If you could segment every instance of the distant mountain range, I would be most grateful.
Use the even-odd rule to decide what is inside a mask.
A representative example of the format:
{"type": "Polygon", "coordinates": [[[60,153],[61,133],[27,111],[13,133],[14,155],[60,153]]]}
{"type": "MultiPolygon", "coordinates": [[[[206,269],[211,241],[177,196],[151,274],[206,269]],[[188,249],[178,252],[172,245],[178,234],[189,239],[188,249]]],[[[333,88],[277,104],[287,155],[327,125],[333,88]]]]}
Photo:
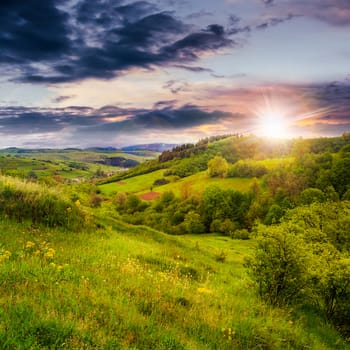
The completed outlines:
{"type": "Polygon", "coordinates": [[[121,151],[126,152],[143,151],[162,152],[167,150],[171,150],[173,148],[177,146],[177,144],[155,143],[150,144],[146,144],[132,145],[120,148],[110,147],[89,147],[84,149],[76,148],[66,148],[58,150],[49,148],[36,149],[31,149],[12,147],[0,150],[8,153],[34,153],[39,152],[64,151],[80,151],[82,150],[98,152],[110,152],[121,151]]]}
{"type": "Polygon", "coordinates": [[[134,145],[128,146],[121,148],[121,150],[127,152],[140,150],[144,150],[158,152],[162,152],[167,150],[171,150],[173,148],[177,146],[177,144],[156,143],[151,143],[153,144],[146,144],[134,145]]]}

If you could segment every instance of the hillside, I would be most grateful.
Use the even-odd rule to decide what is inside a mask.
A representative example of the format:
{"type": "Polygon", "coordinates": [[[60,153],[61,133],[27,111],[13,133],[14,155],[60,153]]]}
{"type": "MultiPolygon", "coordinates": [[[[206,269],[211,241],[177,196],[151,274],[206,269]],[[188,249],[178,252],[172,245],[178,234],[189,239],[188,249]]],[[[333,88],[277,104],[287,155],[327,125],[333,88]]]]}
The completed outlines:
{"type": "Polygon", "coordinates": [[[157,152],[146,151],[142,152],[131,152],[126,153],[112,149],[95,149],[85,150],[73,149],[55,150],[49,149],[37,150],[12,148],[8,149],[0,150],[0,169],[2,174],[9,175],[19,176],[23,178],[44,178],[48,179],[55,174],[57,180],[64,179],[78,179],[81,181],[85,179],[105,177],[125,171],[125,168],[130,168],[157,156],[157,152]]]}
{"type": "Polygon", "coordinates": [[[2,349],[156,349],[282,349],[305,348],[319,350],[349,348],[331,327],[318,316],[309,312],[274,309],[263,304],[259,301],[250,287],[242,261],[255,245],[254,241],[227,240],[219,236],[191,236],[176,238],[142,227],[137,228],[111,219],[95,233],[83,232],[77,235],[65,230],[49,230],[24,224],[18,224],[2,219],[0,223],[1,248],[0,253],[1,274],[0,333],[0,345],[2,349]]]}
{"type": "Polygon", "coordinates": [[[88,168],[82,182],[57,181],[54,173],[33,177],[27,175],[32,171],[39,172],[38,167],[62,167],[67,160],[46,160],[8,156],[2,157],[2,171],[8,175],[0,175],[0,349],[7,349],[221,349],[275,349],[350,349],[350,264],[350,145],[348,134],[334,139],[297,140],[271,145],[253,137],[220,137],[193,145],[179,146],[165,156],[171,160],[152,159],[120,175],[124,178],[103,185],[92,178],[89,162],[79,161],[88,168]],[[152,200],[141,199],[150,190],[158,195],[152,200]]]}

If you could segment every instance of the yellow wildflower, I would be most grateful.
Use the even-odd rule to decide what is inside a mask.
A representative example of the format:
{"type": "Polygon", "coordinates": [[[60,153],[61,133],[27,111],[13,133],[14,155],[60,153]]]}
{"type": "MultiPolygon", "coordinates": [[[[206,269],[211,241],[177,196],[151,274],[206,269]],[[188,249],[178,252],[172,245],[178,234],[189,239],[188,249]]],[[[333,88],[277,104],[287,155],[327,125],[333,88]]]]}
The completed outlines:
{"type": "Polygon", "coordinates": [[[197,287],[197,292],[204,294],[212,294],[212,291],[208,289],[203,287],[199,287],[198,289],[197,287]]]}
{"type": "Polygon", "coordinates": [[[45,256],[44,254],[45,258],[49,258],[49,259],[54,257],[55,251],[53,248],[49,248],[45,254],[45,256]]]}
{"type": "Polygon", "coordinates": [[[33,248],[35,245],[35,243],[31,241],[27,241],[26,244],[26,248],[29,249],[33,248]]]}

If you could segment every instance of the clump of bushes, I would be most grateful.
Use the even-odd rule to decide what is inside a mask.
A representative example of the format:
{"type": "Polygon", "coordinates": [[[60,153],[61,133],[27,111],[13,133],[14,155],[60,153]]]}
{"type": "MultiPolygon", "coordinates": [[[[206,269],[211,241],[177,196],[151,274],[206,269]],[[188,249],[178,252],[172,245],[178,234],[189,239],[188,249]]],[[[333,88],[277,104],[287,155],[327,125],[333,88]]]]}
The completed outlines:
{"type": "Polygon", "coordinates": [[[0,216],[4,216],[20,222],[28,220],[35,224],[42,224],[49,227],[65,227],[71,230],[78,230],[83,227],[86,221],[86,216],[81,207],[79,201],[72,202],[61,193],[45,186],[5,176],[0,176],[0,216]]]}
{"type": "Polygon", "coordinates": [[[155,186],[161,186],[169,183],[170,181],[168,179],[164,178],[158,178],[160,179],[156,179],[153,184],[155,186]]]}
{"type": "Polygon", "coordinates": [[[228,177],[239,177],[243,178],[248,177],[246,178],[253,177],[259,178],[261,177],[268,173],[268,169],[263,165],[252,162],[240,160],[239,161],[232,165],[228,167],[227,176],[228,177]]]}
{"type": "Polygon", "coordinates": [[[261,225],[257,230],[257,248],[254,254],[246,263],[253,282],[261,298],[273,305],[283,306],[288,304],[295,305],[311,305],[326,316],[346,338],[350,336],[350,272],[349,255],[350,249],[349,220],[350,202],[341,203],[315,203],[308,207],[299,207],[289,212],[285,220],[280,225],[268,226],[261,225]]]}

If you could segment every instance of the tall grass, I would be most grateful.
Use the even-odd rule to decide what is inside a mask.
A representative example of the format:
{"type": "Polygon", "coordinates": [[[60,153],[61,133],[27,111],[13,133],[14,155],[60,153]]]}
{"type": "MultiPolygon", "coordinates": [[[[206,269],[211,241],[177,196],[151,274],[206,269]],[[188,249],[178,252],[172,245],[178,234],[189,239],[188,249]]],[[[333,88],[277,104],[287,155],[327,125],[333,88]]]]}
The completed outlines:
{"type": "Polygon", "coordinates": [[[73,203],[59,191],[46,186],[7,176],[0,176],[0,215],[13,219],[20,222],[24,220],[28,220],[35,224],[43,224],[49,227],[65,227],[70,230],[77,230],[85,225],[85,215],[78,202],[73,203]]]}
{"type": "Polygon", "coordinates": [[[27,224],[16,224],[7,220],[0,220],[0,257],[0,330],[0,349],[74,349],[205,350],[302,349],[325,350],[349,348],[335,330],[315,314],[310,320],[305,313],[300,317],[291,310],[273,309],[257,300],[249,285],[243,265],[244,258],[254,246],[253,241],[238,241],[211,235],[200,236],[171,237],[145,227],[134,227],[120,224],[116,221],[105,221],[105,227],[93,233],[72,235],[65,230],[34,228],[27,224]],[[227,255],[224,261],[218,261],[215,256],[222,251],[227,255]]]}

